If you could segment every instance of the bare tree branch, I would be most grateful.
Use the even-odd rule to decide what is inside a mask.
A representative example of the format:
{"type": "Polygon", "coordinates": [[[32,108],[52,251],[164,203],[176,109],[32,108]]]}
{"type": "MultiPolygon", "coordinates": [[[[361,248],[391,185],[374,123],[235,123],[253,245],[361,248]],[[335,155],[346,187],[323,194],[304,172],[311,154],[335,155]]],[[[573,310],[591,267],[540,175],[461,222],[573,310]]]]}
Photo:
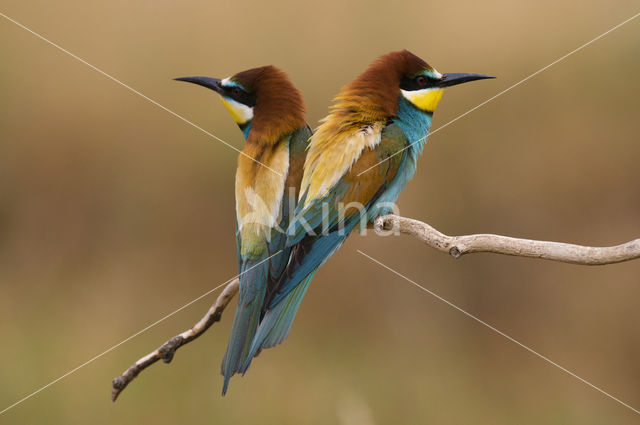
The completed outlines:
{"type": "Polygon", "coordinates": [[[228,284],[208,311],[203,318],[190,329],[168,340],[157,349],[138,360],[121,375],[113,379],[112,388],[111,399],[114,403],[119,395],[126,387],[140,372],[161,359],[166,363],[171,362],[177,349],[199,337],[214,323],[219,321],[224,310],[238,291],[239,285],[239,281],[237,278],[228,284]]]}
{"type": "Polygon", "coordinates": [[[398,231],[415,237],[431,247],[449,254],[456,259],[467,253],[485,252],[524,257],[538,258],[582,265],[606,265],[640,258],[640,239],[636,239],[620,245],[608,247],[592,247],[563,243],[522,239],[490,234],[479,234],[460,236],[449,236],[444,234],[427,224],[416,220],[393,215],[387,215],[376,219],[374,227],[377,232],[398,231]]]}
{"type": "MultiPolygon", "coordinates": [[[[449,236],[444,234],[427,224],[416,220],[393,215],[387,215],[376,219],[373,227],[378,233],[399,232],[415,237],[431,247],[457,258],[469,253],[486,252],[516,256],[538,258],[582,265],[600,265],[611,264],[640,258],[640,238],[620,245],[609,247],[590,247],[563,243],[522,239],[490,234],[480,234],[460,236],[449,236]]],[[[166,363],[170,363],[177,349],[202,335],[213,323],[219,321],[224,310],[238,291],[240,281],[236,279],[228,284],[204,317],[190,329],[172,338],[155,350],[137,361],[122,374],[113,380],[111,398],[114,402],[119,395],[140,372],[161,359],[166,363]]]]}

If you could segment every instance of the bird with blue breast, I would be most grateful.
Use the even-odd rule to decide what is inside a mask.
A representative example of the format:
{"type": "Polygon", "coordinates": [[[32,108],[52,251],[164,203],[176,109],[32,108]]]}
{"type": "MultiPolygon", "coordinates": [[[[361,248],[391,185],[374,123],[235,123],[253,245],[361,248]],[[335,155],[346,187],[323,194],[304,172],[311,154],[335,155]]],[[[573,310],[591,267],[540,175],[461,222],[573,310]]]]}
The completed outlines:
{"type": "Polygon", "coordinates": [[[433,114],[441,99],[445,88],[476,80],[494,78],[486,75],[462,73],[441,73],[411,52],[404,50],[384,55],[374,62],[352,82],[343,87],[335,98],[328,115],[312,135],[305,162],[299,201],[287,231],[287,246],[292,247],[289,262],[279,281],[265,302],[267,311],[252,342],[249,359],[263,347],[270,346],[278,321],[269,314],[298,291],[304,293],[316,271],[344,242],[352,230],[360,223],[371,223],[379,216],[390,213],[399,195],[416,171],[417,163],[430,130],[433,114]],[[357,208],[344,208],[350,205],[360,206],[357,208]]]}
{"type": "Polygon", "coordinates": [[[239,267],[239,298],[228,346],[221,367],[224,378],[222,394],[227,392],[230,378],[236,373],[245,373],[256,352],[249,353],[257,328],[266,314],[277,323],[270,338],[264,338],[260,348],[266,348],[277,344],[288,335],[294,315],[289,310],[298,306],[306,288],[301,287],[288,293],[276,307],[264,303],[279,281],[289,259],[291,247],[287,247],[285,231],[289,224],[290,214],[294,209],[301,183],[303,167],[311,131],[305,120],[305,109],[302,96],[284,73],[272,65],[247,70],[224,79],[205,77],[187,77],[175,79],[207,87],[220,95],[224,105],[240,128],[246,140],[238,161],[235,186],[236,208],[236,236],[239,267]]]}

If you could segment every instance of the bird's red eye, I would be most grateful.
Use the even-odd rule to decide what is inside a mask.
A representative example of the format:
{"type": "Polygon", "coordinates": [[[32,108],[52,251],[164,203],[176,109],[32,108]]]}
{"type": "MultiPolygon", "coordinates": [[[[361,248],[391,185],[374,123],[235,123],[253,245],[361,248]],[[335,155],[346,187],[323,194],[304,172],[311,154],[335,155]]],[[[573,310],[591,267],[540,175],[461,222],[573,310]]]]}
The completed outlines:
{"type": "Polygon", "coordinates": [[[240,89],[236,87],[232,89],[232,91],[235,96],[238,96],[240,93],[240,89]]]}
{"type": "Polygon", "coordinates": [[[425,86],[427,83],[427,79],[423,76],[419,76],[416,78],[416,82],[421,86],[425,86]]]}

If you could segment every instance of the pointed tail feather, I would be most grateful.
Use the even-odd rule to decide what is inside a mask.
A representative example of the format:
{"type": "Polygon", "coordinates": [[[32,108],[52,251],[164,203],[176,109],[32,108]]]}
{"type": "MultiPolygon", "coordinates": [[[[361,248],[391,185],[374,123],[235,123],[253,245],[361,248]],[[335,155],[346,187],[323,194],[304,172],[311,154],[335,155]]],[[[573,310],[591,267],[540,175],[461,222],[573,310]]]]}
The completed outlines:
{"type": "Polygon", "coordinates": [[[311,275],[331,257],[343,244],[351,231],[359,221],[357,220],[352,220],[346,224],[344,229],[332,232],[327,235],[315,236],[309,236],[304,239],[293,247],[290,261],[277,291],[269,300],[268,308],[273,308],[282,301],[284,297],[310,275],[311,275]]]}
{"type": "Polygon", "coordinates": [[[245,270],[240,279],[239,300],[227,349],[222,363],[221,370],[224,380],[222,395],[226,394],[230,378],[237,372],[241,372],[243,365],[246,361],[252,341],[257,330],[263,303],[266,291],[269,262],[256,262],[252,261],[243,264],[243,270],[245,270]]]}
{"type": "Polygon", "coordinates": [[[304,279],[276,305],[272,309],[268,310],[263,318],[252,342],[250,350],[241,371],[243,374],[247,370],[253,358],[261,349],[273,347],[283,342],[287,338],[298,309],[303,298],[315,273],[315,270],[304,279]]]}

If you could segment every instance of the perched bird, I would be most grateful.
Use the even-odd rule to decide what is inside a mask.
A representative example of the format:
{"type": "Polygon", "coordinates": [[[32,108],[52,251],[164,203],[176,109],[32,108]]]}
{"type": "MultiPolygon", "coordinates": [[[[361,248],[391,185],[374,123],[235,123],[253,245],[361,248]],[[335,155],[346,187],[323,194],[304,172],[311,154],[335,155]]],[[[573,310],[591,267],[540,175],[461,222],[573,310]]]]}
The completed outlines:
{"type": "MultiPolygon", "coordinates": [[[[476,74],[441,74],[407,49],[382,56],[337,95],[328,115],[312,135],[305,163],[299,202],[288,229],[288,245],[294,247],[286,270],[267,300],[269,308],[274,308],[301,288],[306,288],[315,272],[342,244],[352,230],[362,220],[370,223],[377,217],[388,213],[407,183],[416,172],[417,158],[421,153],[431,126],[432,116],[442,96],[444,88],[471,81],[493,77],[476,74]],[[360,205],[360,208],[342,208],[349,205],[360,205]]],[[[266,316],[252,344],[250,355],[269,344],[268,329],[263,329],[268,323],[266,316]]]]}
{"type": "MultiPolygon", "coordinates": [[[[222,394],[226,393],[231,376],[236,373],[245,373],[256,351],[248,355],[251,344],[261,319],[268,313],[277,323],[272,327],[282,340],[287,336],[295,313],[288,313],[289,309],[296,310],[303,295],[295,290],[282,299],[281,305],[287,305],[288,310],[278,306],[275,310],[264,304],[267,294],[279,280],[289,258],[290,247],[286,247],[286,230],[299,193],[303,167],[311,131],[305,120],[305,110],[302,96],[283,72],[271,65],[244,71],[224,79],[201,77],[188,77],[175,79],[200,85],[213,90],[221,96],[222,101],[244,134],[246,142],[238,161],[235,186],[237,247],[240,273],[239,300],[228,346],[220,369],[224,379],[222,394]]],[[[275,345],[274,341],[265,339],[262,348],[275,345]]]]}

